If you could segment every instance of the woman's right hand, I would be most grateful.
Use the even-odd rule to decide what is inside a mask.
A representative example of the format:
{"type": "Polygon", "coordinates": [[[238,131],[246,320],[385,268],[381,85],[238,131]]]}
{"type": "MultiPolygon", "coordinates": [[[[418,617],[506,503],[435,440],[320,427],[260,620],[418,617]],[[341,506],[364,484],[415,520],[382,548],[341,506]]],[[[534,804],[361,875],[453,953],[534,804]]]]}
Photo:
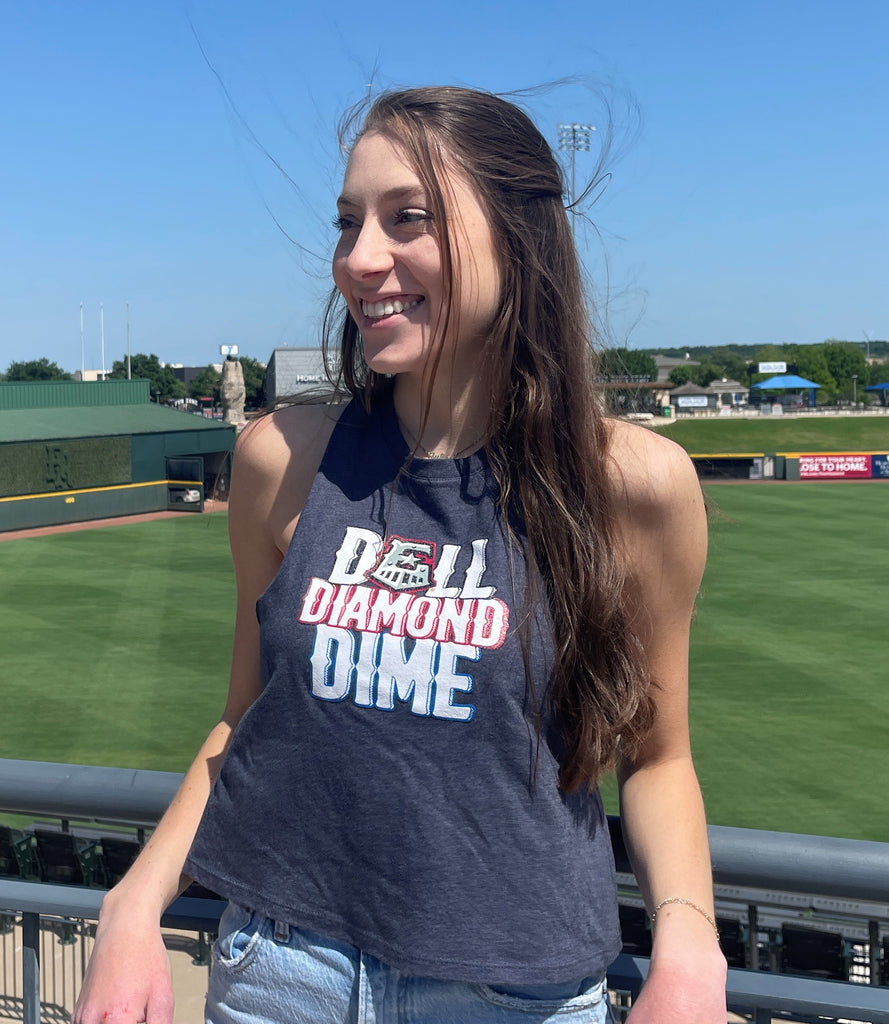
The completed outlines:
{"type": "Polygon", "coordinates": [[[173,997],[170,964],[156,915],[140,919],[138,910],[127,913],[127,907],[112,909],[107,915],[104,908],[97,930],[95,945],[72,1018],[72,1024],[173,1024],[173,997]]]}

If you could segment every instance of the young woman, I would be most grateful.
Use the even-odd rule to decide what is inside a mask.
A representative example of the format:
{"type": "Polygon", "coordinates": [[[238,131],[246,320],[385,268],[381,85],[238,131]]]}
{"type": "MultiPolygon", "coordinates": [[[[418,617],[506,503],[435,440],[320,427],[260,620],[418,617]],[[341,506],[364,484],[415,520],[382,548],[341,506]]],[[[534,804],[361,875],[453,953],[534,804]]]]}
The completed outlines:
{"type": "Polygon", "coordinates": [[[104,901],[94,954],[74,1019],[79,1024],[163,1024],[171,1019],[170,983],[158,918],[189,876],[229,898],[214,955],[206,1018],[213,1024],[329,1022],[602,1022],[611,1020],[603,976],[620,947],[613,862],[596,780],[616,763],[624,833],[647,907],[655,919],[651,974],[629,1017],[631,1024],[725,1024],[725,967],[716,936],[704,814],[690,753],[687,723],[687,633],[705,556],[705,516],[694,470],[678,447],[644,429],[604,418],[595,390],[590,330],[558,163],[525,113],[493,95],[453,87],[383,94],[354,131],[338,211],[333,273],[339,299],[328,308],[328,342],[337,337],[339,375],[349,405],[291,405],[255,423],[239,440],[230,503],[230,532],[239,595],[228,703],[166,815],[131,871],[104,901]]]}

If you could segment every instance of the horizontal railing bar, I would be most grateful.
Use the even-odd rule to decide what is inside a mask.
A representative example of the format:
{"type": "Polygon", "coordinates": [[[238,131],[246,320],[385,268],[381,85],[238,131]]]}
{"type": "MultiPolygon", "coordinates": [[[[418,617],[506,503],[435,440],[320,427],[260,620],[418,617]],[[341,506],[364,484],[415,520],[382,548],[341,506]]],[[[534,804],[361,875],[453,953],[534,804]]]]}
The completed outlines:
{"type": "MultiPolygon", "coordinates": [[[[708,827],[716,883],[881,902],[889,902],[889,843],[716,826],[708,827]]],[[[40,814],[87,821],[91,820],[120,821],[149,826],[156,823],[170,802],[183,777],[178,773],[29,761],[0,759],[0,810],[28,814],[40,814]]],[[[629,870],[617,818],[609,820],[619,870],[629,870]]]]}
{"type": "MultiPolygon", "coordinates": [[[[767,1010],[849,1017],[877,1024],[889,1024],[889,988],[798,977],[775,973],[730,969],[728,973],[727,1000],[730,1007],[739,1010],[767,1010]]],[[[104,891],[98,889],[0,878],[0,912],[34,914],[92,920],[97,919],[104,891]]],[[[221,901],[180,897],[171,906],[161,922],[165,927],[194,931],[214,931],[224,905],[221,901]]],[[[621,954],[607,973],[611,988],[637,992],[648,973],[649,961],[645,958],[621,954]]]]}
{"type": "MultiPolygon", "coordinates": [[[[852,1018],[874,1024],[889,1024],[889,989],[839,981],[834,981],[732,968],[727,971],[727,1004],[732,1011],[752,1010],[787,1011],[799,1014],[852,1018]]],[[[648,973],[649,962],[646,958],[621,953],[608,970],[608,984],[611,989],[638,992],[648,973]]]]}
{"type": "Polygon", "coordinates": [[[42,815],[83,820],[117,821],[149,826],[156,824],[168,806],[182,780],[182,775],[177,773],[120,768],[20,760],[0,759],[0,810],[8,813],[42,815]]]}
{"type": "MultiPolygon", "coordinates": [[[[43,916],[68,917],[87,920],[97,920],[105,890],[80,886],[19,880],[11,878],[0,878],[0,913],[37,913],[43,916]]],[[[214,931],[225,904],[222,900],[204,899],[182,896],[173,902],[164,915],[162,922],[164,927],[186,930],[214,931]]]]}
{"type": "MultiPolygon", "coordinates": [[[[811,894],[881,903],[889,902],[889,843],[711,825],[708,829],[714,880],[718,884],[811,894]]],[[[631,872],[622,836],[619,818],[609,816],[609,823],[618,871],[631,872]]]]}
{"type": "Polygon", "coordinates": [[[889,843],[728,827],[711,826],[709,832],[715,883],[792,891],[878,902],[889,902],[889,843]]]}

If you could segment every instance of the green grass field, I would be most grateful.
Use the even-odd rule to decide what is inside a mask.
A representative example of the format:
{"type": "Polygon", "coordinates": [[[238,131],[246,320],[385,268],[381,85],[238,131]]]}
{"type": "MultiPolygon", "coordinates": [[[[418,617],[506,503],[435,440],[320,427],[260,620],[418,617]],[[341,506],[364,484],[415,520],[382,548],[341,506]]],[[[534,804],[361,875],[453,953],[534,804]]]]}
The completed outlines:
{"type": "Polygon", "coordinates": [[[876,451],[885,452],[889,449],[889,416],[814,416],[782,419],[778,417],[744,418],[681,418],[673,422],[655,419],[652,424],[659,432],[672,439],[691,453],[746,452],[876,451]]]}
{"type": "MultiPolygon", "coordinates": [[[[889,840],[886,789],[889,712],[885,633],[889,601],[889,545],[885,542],[889,486],[879,483],[747,484],[706,487],[711,509],[711,551],[692,636],[692,726],[695,755],[712,823],[889,840]]],[[[0,592],[2,596],[3,704],[0,756],[182,771],[222,707],[226,687],[234,593],[223,514],[212,514],[0,543],[0,592]]]]}
{"type": "Polygon", "coordinates": [[[56,761],[183,771],[224,706],[234,609],[234,583],[227,543],[227,516],[217,513],[0,542],[0,637],[3,649],[1,756],[56,761]]]}

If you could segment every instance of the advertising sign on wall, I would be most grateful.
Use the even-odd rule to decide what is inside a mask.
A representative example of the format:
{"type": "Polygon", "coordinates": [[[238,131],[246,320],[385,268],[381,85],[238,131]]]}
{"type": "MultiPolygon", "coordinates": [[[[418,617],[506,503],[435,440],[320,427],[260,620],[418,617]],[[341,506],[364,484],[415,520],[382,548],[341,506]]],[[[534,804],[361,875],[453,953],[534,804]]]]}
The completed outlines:
{"type": "Polygon", "coordinates": [[[870,478],[872,474],[872,456],[867,454],[819,454],[815,455],[799,455],[800,479],[861,479],[870,478]]]}
{"type": "Polygon", "coordinates": [[[775,373],[782,374],[786,372],[787,368],[786,362],[780,361],[773,361],[769,362],[758,362],[758,372],[763,373],[775,373]]]}
{"type": "Polygon", "coordinates": [[[874,478],[889,478],[889,455],[885,454],[876,454],[872,456],[872,474],[874,478]]]}
{"type": "Polygon", "coordinates": [[[694,408],[707,407],[708,403],[708,399],[706,395],[694,395],[690,396],[681,396],[677,398],[676,403],[680,408],[694,408]]]}

